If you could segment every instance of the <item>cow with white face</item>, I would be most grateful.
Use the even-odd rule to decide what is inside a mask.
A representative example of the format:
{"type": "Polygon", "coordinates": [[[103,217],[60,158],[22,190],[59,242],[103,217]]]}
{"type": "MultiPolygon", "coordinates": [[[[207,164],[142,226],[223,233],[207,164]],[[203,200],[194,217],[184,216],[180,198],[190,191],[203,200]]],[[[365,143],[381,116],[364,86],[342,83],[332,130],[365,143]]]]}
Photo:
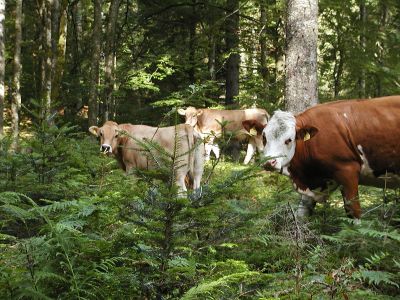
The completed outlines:
{"type": "Polygon", "coordinates": [[[296,132],[296,120],[292,113],[277,110],[274,114],[267,127],[264,131],[264,135],[267,142],[263,152],[265,157],[269,157],[271,158],[268,162],[271,166],[285,174],[287,174],[287,168],[295,153],[296,143],[295,144],[296,132]]]}
{"type": "MultiPolygon", "coordinates": [[[[292,180],[294,188],[305,197],[311,198],[317,202],[326,200],[329,195],[336,187],[341,186],[345,209],[348,216],[359,219],[361,215],[361,209],[358,197],[358,185],[395,188],[400,186],[400,95],[373,99],[336,101],[314,106],[297,115],[288,112],[276,111],[262,132],[266,140],[263,155],[268,159],[267,164],[268,168],[272,167],[281,173],[289,176],[292,180]]],[[[257,131],[259,133],[262,125],[259,123],[257,131]]]]}
{"type": "Polygon", "coordinates": [[[206,159],[209,159],[210,153],[212,150],[218,159],[219,155],[219,148],[215,141],[215,139],[221,136],[223,131],[235,133],[235,139],[239,141],[247,140],[249,141],[245,158],[243,163],[248,164],[257,149],[260,151],[262,150],[262,142],[257,135],[252,135],[247,131],[242,122],[246,120],[253,120],[263,125],[267,124],[269,114],[263,109],[254,108],[241,110],[228,110],[206,109],[197,109],[193,107],[187,107],[189,108],[177,110],[179,114],[185,116],[185,123],[193,127],[195,131],[201,135],[205,142],[206,159]],[[224,127],[220,125],[226,123],[224,127]]]}

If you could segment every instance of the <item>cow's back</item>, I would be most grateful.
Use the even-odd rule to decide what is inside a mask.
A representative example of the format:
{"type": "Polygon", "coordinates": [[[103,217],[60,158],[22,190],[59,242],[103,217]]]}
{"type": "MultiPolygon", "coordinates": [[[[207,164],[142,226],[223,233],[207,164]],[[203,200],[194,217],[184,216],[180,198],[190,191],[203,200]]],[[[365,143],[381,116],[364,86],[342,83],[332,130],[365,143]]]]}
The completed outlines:
{"type": "Polygon", "coordinates": [[[233,132],[239,131],[243,129],[242,121],[253,119],[258,121],[263,124],[266,124],[268,119],[268,113],[264,109],[252,108],[254,109],[236,110],[227,110],[207,109],[203,109],[203,113],[198,117],[197,125],[199,130],[203,133],[209,133],[212,131],[216,133],[221,133],[221,124],[226,123],[225,130],[233,132]]]}
{"type": "Polygon", "coordinates": [[[299,148],[306,147],[308,152],[315,158],[325,164],[332,164],[343,163],[347,161],[358,161],[362,167],[362,172],[369,168],[370,175],[379,176],[387,172],[400,174],[400,96],[392,96],[366,100],[359,100],[337,101],[315,106],[298,115],[296,119],[297,126],[314,126],[320,131],[310,140],[301,144],[299,148]]]}
{"type": "MultiPolygon", "coordinates": [[[[143,125],[121,124],[119,129],[126,131],[127,133],[125,140],[122,146],[122,152],[121,152],[123,161],[129,164],[133,167],[141,169],[153,168],[154,166],[152,161],[148,159],[149,155],[144,151],[140,141],[149,142],[153,142],[159,145],[165,151],[172,155],[175,150],[175,139],[176,141],[176,152],[179,156],[182,153],[186,153],[189,149],[189,145],[188,141],[191,133],[193,139],[193,129],[189,126],[184,124],[180,124],[176,126],[162,127],[154,127],[143,125]]],[[[157,157],[159,155],[158,150],[154,150],[152,153],[157,157]]]]}

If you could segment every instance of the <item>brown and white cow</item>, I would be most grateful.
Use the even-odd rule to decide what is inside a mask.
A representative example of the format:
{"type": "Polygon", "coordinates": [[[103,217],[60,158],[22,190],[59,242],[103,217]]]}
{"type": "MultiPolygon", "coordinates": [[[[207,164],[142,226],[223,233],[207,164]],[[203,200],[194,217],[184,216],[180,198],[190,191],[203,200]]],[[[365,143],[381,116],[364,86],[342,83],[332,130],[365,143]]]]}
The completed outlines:
{"type": "Polygon", "coordinates": [[[228,110],[206,109],[197,109],[193,107],[189,107],[186,109],[179,109],[178,114],[185,116],[185,122],[192,127],[200,134],[202,138],[206,140],[205,148],[206,152],[206,159],[209,159],[211,149],[218,159],[219,155],[219,149],[214,139],[222,135],[222,130],[221,123],[228,122],[224,129],[226,131],[235,133],[235,139],[241,141],[248,138],[249,140],[246,156],[244,160],[244,164],[248,164],[256,150],[262,151],[263,148],[262,141],[257,135],[251,136],[243,127],[242,122],[250,119],[258,121],[261,124],[267,124],[269,116],[266,110],[256,108],[240,110],[228,110]]]}
{"type": "MultiPolygon", "coordinates": [[[[176,171],[176,183],[180,193],[186,191],[185,179],[186,175],[190,175],[193,179],[193,189],[199,188],[203,172],[204,160],[204,144],[197,142],[200,136],[196,134],[191,126],[183,124],[167,127],[152,127],[144,125],[120,124],[111,121],[107,121],[102,127],[93,126],[89,128],[89,131],[100,138],[100,151],[106,153],[112,153],[119,162],[122,168],[128,173],[134,168],[141,169],[152,169],[156,167],[154,160],[150,159],[148,153],[136,142],[144,140],[156,142],[160,146],[171,154],[174,152],[175,145],[179,145],[176,155],[179,166],[176,171]],[[180,141],[175,143],[175,137],[180,141]]],[[[152,157],[157,157],[157,153],[153,153],[152,157]]]]}
{"type": "Polygon", "coordinates": [[[268,164],[282,173],[291,177],[295,189],[303,195],[310,197],[317,202],[326,199],[329,191],[341,186],[346,211],[348,216],[358,219],[362,216],[358,195],[358,185],[400,187],[400,96],[391,96],[367,100],[349,100],[332,102],[315,106],[295,116],[288,112],[276,111],[264,129],[258,126],[259,131],[263,131],[266,142],[263,155],[269,159],[268,164]]]}

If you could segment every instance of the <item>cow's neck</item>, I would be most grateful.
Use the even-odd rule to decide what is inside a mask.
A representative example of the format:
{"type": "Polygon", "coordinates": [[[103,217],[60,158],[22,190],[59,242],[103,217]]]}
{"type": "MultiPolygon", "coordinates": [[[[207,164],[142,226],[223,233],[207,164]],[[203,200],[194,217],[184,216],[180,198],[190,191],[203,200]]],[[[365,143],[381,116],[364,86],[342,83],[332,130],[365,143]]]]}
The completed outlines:
{"type": "Polygon", "coordinates": [[[123,148],[127,141],[128,137],[124,136],[119,138],[118,137],[118,142],[116,147],[113,150],[113,154],[116,159],[120,165],[123,170],[126,171],[126,166],[123,160],[123,148]]]}
{"type": "Polygon", "coordinates": [[[309,167],[311,163],[311,158],[306,142],[302,141],[296,141],[296,146],[295,153],[291,161],[289,166],[287,168],[289,175],[299,189],[305,190],[310,187],[305,182],[300,178],[307,178],[306,174],[309,167]]]}

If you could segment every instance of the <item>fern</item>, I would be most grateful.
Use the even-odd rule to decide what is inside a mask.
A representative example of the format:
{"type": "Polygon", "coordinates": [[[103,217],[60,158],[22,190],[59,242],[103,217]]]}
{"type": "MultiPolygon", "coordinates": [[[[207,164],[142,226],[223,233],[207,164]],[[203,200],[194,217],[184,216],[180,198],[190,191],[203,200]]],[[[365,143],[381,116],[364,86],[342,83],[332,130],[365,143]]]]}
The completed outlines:
{"type": "Polygon", "coordinates": [[[399,288],[398,284],[392,280],[394,276],[391,273],[383,271],[376,271],[364,269],[360,269],[355,275],[355,278],[358,278],[370,284],[378,285],[383,284],[391,285],[396,287],[399,288]]]}
{"type": "Polygon", "coordinates": [[[218,295],[222,294],[225,289],[231,287],[234,285],[248,284],[263,280],[262,279],[262,275],[258,272],[252,271],[245,271],[245,272],[230,274],[217,279],[218,280],[204,282],[190,289],[185,293],[181,299],[183,300],[202,299],[206,298],[211,299],[218,299],[218,295]]]}

